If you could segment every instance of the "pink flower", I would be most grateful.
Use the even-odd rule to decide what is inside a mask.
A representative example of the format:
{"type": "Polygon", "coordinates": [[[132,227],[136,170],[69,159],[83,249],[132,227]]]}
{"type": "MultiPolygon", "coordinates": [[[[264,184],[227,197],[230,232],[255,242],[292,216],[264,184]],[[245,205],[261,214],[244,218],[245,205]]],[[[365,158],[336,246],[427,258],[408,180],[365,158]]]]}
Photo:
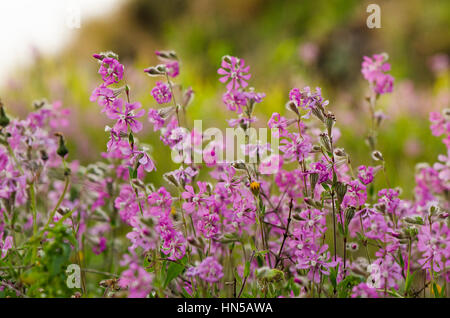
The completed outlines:
{"type": "Polygon", "coordinates": [[[304,117],[308,119],[313,108],[320,107],[324,107],[329,104],[329,100],[324,100],[322,96],[321,89],[317,86],[315,92],[311,91],[310,87],[306,85],[301,92],[298,88],[292,89],[289,94],[289,99],[295,103],[297,107],[301,108],[309,111],[304,117]]]}
{"type": "Polygon", "coordinates": [[[187,201],[183,203],[183,209],[189,214],[194,213],[197,209],[200,214],[208,213],[207,203],[208,201],[206,197],[206,192],[207,190],[205,182],[200,182],[200,180],[197,184],[199,188],[198,194],[195,193],[193,187],[189,185],[185,186],[186,191],[182,193],[182,198],[187,201]]]}
{"type": "Polygon", "coordinates": [[[107,241],[105,237],[101,237],[97,245],[93,246],[93,252],[97,255],[101,254],[102,252],[106,250],[106,243],[107,241]]]}
{"type": "Polygon", "coordinates": [[[133,164],[136,164],[136,160],[138,162],[140,166],[144,168],[145,171],[150,172],[156,169],[155,165],[153,161],[149,156],[146,151],[147,149],[145,148],[141,151],[133,151],[133,156],[132,154],[131,162],[133,162],[133,164]]]}
{"type": "Polygon", "coordinates": [[[365,283],[361,283],[353,287],[351,297],[354,298],[378,298],[378,294],[376,290],[376,288],[371,287],[365,283]]]}
{"type": "Polygon", "coordinates": [[[420,227],[418,238],[418,242],[417,246],[419,251],[422,252],[422,258],[418,261],[424,269],[430,269],[432,264],[434,272],[439,272],[449,265],[450,251],[450,231],[445,223],[434,222],[430,228],[428,225],[420,227]]]}
{"type": "Polygon", "coordinates": [[[172,95],[169,85],[158,81],[157,83],[156,81],[156,86],[152,89],[151,93],[158,104],[162,104],[170,102],[172,95]]]}
{"type": "Polygon", "coordinates": [[[0,240],[0,244],[1,258],[3,258],[7,256],[8,250],[12,248],[13,238],[12,236],[7,236],[4,241],[0,240]]]}
{"type": "Polygon", "coordinates": [[[367,198],[366,186],[362,184],[359,180],[354,180],[348,183],[348,188],[343,200],[342,205],[345,208],[349,206],[357,207],[362,206],[366,202],[367,198]]]}
{"type": "Polygon", "coordinates": [[[165,63],[165,64],[167,72],[168,75],[173,78],[179,75],[179,62],[177,61],[172,61],[165,63]]]}
{"type": "Polygon", "coordinates": [[[101,75],[104,82],[107,86],[114,83],[118,83],[123,77],[124,70],[124,66],[117,61],[116,59],[108,57],[106,57],[102,60],[100,68],[98,72],[101,75]]]}
{"type": "Polygon", "coordinates": [[[221,68],[218,69],[218,75],[225,75],[220,78],[220,82],[225,83],[228,81],[230,82],[226,86],[229,91],[234,89],[238,89],[240,87],[244,88],[248,86],[248,84],[246,81],[250,79],[251,75],[245,73],[248,73],[250,68],[249,66],[245,67],[245,63],[243,59],[239,59],[231,56],[226,56],[222,61],[221,68]]]}
{"type": "Polygon", "coordinates": [[[107,114],[110,119],[116,119],[117,121],[114,126],[114,130],[118,132],[128,132],[128,127],[135,133],[139,132],[143,127],[142,123],[135,119],[144,116],[146,110],[142,109],[135,113],[135,109],[136,110],[142,107],[139,102],[133,103],[129,103],[125,102],[121,99],[116,99],[113,103],[113,107],[107,114]]]}
{"type": "Polygon", "coordinates": [[[375,172],[373,167],[369,166],[367,166],[367,167],[362,165],[358,167],[358,178],[365,186],[373,181],[375,172]]]}
{"type": "Polygon", "coordinates": [[[329,268],[336,266],[336,262],[329,262],[330,254],[328,251],[328,247],[325,243],[321,248],[317,250],[313,249],[303,255],[304,257],[298,259],[297,269],[308,269],[308,279],[312,280],[317,283],[321,282],[320,281],[321,273],[326,276],[330,275],[329,268]]]}
{"type": "Polygon", "coordinates": [[[375,93],[379,94],[383,94],[392,92],[394,78],[390,74],[384,74],[390,70],[390,64],[386,62],[388,58],[386,54],[376,54],[371,57],[364,56],[363,58],[362,67],[361,71],[365,79],[369,81],[375,93]]]}
{"type": "Polygon", "coordinates": [[[149,122],[153,125],[153,130],[155,131],[159,130],[163,127],[165,122],[163,118],[160,116],[159,112],[155,109],[149,109],[148,114],[148,118],[149,122]]]}
{"type": "Polygon", "coordinates": [[[278,155],[273,154],[261,160],[261,162],[259,166],[259,172],[262,174],[274,174],[278,172],[281,168],[283,164],[283,160],[282,157],[278,155]]]}
{"type": "Polygon", "coordinates": [[[222,266],[214,257],[210,256],[202,261],[198,266],[189,268],[186,274],[188,277],[199,276],[203,280],[209,283],[215,283],[221,280],[224,275],[222,266]]]}
{"type": "Polygon", "coordinates": [[[122,272],[119,282],[120,287],[124,288],[128,288],[128,298],[144,298],[147,296],[151,289],[152,278],[151,274],[146,271],[143,267],[141,267],[134,261],[130,264],[128,269],[122,272]]]}
{"type": "Polygon", "coordinates": [[[247,104],[247,100],[243,92],[237,91],[227,91],[227,92],[223,94],[222,100],[227,107],[230,111],[234,111],[238,114],[242,114],[242,108],[246,106],[247,104]]]}
{"type": "Polygon", "coordinates": [[[114,101],[117,96],[112,89],[108,88],[104,83],[100,86],[95,88],[90,98],[90,101],[93,102],[97,101],[99,105],[103,107],[102,112],[106,111],[110,108],[114,101]]]}
{"type": "Polygon", "coordinates": [[[284,154],[284,160],[291,161],[295,160],[299,162],[305,159],[309,154],[312,149],[312,145],[307,135],[305,138],[300,137],[297,133],[293,134],[288,134],[288,138],[282,140],[279,148],[284,154]]]}
{"type": "Polygon", "coordinates": [[[278,128],[281,134],[281,136],[285,136],[288,134],[287,129],[290,123],[289,122],[286,118],[275,112],[272,115],[268,122],[268,127],[272,129],[274,128],[278,128]]]}
{"type": "Polygon", "coordinates": [[[150,206],[150,215],[158,216],[167,215],[170,213],[172,202],[172,198],[169,192],[163,187],[157,190],[159,191],[154,192],[149,195],[147,199],[148,203],[150,206]]]}

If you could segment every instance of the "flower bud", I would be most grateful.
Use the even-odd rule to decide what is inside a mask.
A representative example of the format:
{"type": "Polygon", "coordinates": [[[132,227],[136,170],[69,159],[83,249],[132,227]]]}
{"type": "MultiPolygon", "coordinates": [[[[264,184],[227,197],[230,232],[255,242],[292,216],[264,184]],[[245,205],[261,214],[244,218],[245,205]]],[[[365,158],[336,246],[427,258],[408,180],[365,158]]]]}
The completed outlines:
{"type": "Polygon", "coordinates": [[[180,186],[179,185],[174,175],[170,173],[165,173],[164,175],[163,173],[163,178],[167,181],[172,184],[176,187],[180,186]]]}
{"type": "Polygon", "coordinates": [[[325,122],[324,114],[322,109],[319,107],[315,107],[313,108],[312,109],[312,114],[316,116],[320,121],[325,122]]]}
{"type": "Polygon", "coordinates": [[[294,101],[289,101],[286,105],[286,109],[291,111],[295,113],[296,114],[298,115],[296,116],[300,116],[298,109],[294,101]]]}
{"type": "Polygon", "coordinates": [[[415,216],[413,217],[405,217],[403,220],[408,223],[412,224],[423,225],[424,223],[423,219],[419,216],[415,216]]]}
{"type": "Polygon", "coordinates": [[[325,117],[325,123],[329,137],[330,135],[331,137],[332,129],[336,120],[334,114],[333,114],[330,112],[328,112],[325,117]]]}
{"type": "Polygon", "coordinates": [[[335,188],[337,196],[338,202],[340,203],[342,202],[345,195],[347,191],[347,184],[341,183],[343,182],[337,182],[335,188]]]}
{"type": "Polygon", "coordinates": [[[162,73],[154,67],[151,67],[144,69],[144,73],[145,72],[150,76],[154,76],[163,75],[163,73],[162,73]]]}
{"type": "Polygon", "coordinates": [[[40,153],[42,161],[46,162],[49,158],[47,152],[45,150],[41,150],[40,153]]]}
{"type": "Polygon", "coordinates": [[[166,73],[167,69],[165,65],[164,64],[160,64],[156,66],[156,70],[163,74],[166,73]]]}
{"type": "Polygon", "coordinates": [[[312,193],[314,193],[315,188],[318,181],[319,177],[318,173],[311,173],[310,175],[309,173],[310,184],[312,193]]]}
{"type": "Polygon", "coordinates": [[[339,157],[346,157],[347,155],[344,149],[342,148],[337,148],[334,150],[334,154],[339,157]]]}
{"type": "Polygon", "coordinates": [[[349,206],[345,211],[345,215],[344,213],[345,219],[345,223],[346,227],[347,227],[353,218],[355,214],[355,207],[349,206]]]}
{"type": "Polygon", "coordinates": [[[226,62],[227,63],[231,64],[231,57],[228,55],[226,55],[222,57],[222,60],[226,62]]]}
{"type": "Polygon", "coordinates": [[[442,112],[443,115],[446,121],[450,121],[450,108],[445,108],[442,112]]]}
{"type": "Polygon", "coordinates": [[[332,152],[332,149],[330,140],[327,134],[323,133],[321,133],[320,136],[320,141],[322,145],[325,149],[326,151],[331,152],[332,152]]]}
{"type": "Polygon", "coordinates": [[[321,152],[321,148],[322,149],[319,145],[313,145],[312,147],[312,151],[310,152],[321,152]]]}
{"type": "Polygon", "coordinates": [[[56,135],[59,139],[59,145],[57,149],[57,154],[62,158],[64,158],[68,153],[69,152],[65,144],[65,141],[63,135],[60,133],[55,133],[55,137],[56,135]]]}
{"type": "Polygon", "coordinates": [[[7,116],[4,110],[4,108],[2,103],[0,100],[0,126],[3,128],[8,126],[10,122],[10,120],[7,116]]]}
{"type": "Polygon", "coordinates": [[[244,162],[242,161],[236,161],[231,164],[235,169],[242,170],[246,170],[246,166],[244,162]]]}
{"type": "Polygon", "coordinates": [[[384,159],[380,151],[376,150],[372,152],[372,158],[376,161],[384,161],[384,159]]]}

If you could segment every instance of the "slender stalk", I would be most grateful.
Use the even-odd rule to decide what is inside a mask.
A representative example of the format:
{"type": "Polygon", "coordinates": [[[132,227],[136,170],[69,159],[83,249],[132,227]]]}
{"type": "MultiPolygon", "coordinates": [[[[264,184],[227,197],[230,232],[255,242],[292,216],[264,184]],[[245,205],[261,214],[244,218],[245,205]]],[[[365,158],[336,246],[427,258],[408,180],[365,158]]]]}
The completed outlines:
{"type": "MultiPolygon", "coordinates": [[[[243,291],[248,278],[248,274],[247,276],[245,276],[241,287],[239,292],[237,298],[241,298],[240,297],[243,291]]],[[[253,251],[250,259],[250,265],[252,261],[255,253],[255,251],[253,251]]]]}
{"type": "Polygon", "coordinates": [[[293,199],[291,198],[289,206],[289,214],[285,231],[283,235],[283,240],[278,253],[275,264],[274,268],[276,268],[278,264],[281,259],[281,255],[287,236],[288,236],[289,228],[291,221],[291,216],[293,204],[293,199]]]}
{"type": "Polygon", "coordinates": [[[70,181],[70,180],[69,176],[66,176],[65,179],[65,183],[63,191],[55,207],[52,211],[49,217],[47,222],[44,227],[45,228],[49,227],[48,226],[52,221],[54,217],[64,198],[67,192],[70,181]]]}
{"type": "Polygon", "coordinates": [[[331,192],[332,204],[332,208],[333,226],[333,230],[334,248],[334,259],[336,262],[337,258],[337,244],[336,225],[336,221],[335,206],[334,195],[334,191],[331,192]]]}

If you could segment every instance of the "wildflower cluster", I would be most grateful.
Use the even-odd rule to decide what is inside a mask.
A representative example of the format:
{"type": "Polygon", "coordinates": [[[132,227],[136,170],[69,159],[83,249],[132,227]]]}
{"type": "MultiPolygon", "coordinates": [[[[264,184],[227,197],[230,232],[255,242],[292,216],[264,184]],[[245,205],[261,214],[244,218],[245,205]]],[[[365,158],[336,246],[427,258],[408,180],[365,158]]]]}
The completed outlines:
{"type": "MultiPolygon", "coordinates": [[[[159,51],[155,54],[162,63],[143,70],[151,77],[157,77],[157,83],[149,91],[157,104],[146,110],[139,102],[131,100],[130,88],[124,80],[124,67],[115,53],[107,52],[93,55],[99,64],[100,84],[94,89],[91,98],[111,122],[105,129],[109,139],[99,162],[83,166],[76,161],[67,161],[70,154],[59,126],[68,124],[68,112],[58,103],[36,102],[34,111],[24,120],[10,119],[3,104],[0,105],[0,251],[0,291],[15,295],[48,296],[42,276],[55,283],[58,295],[70,293],[64,283],[62,267],[76,261],[82,271],[81,295],[88,296],[94,293],[86,288],[86,274],[95,263],[83,258],[90,251],[106,260],[99,270],[110,279],[99,282],[107,297],[392,297],[447,297],[447,285],[450,279],[450,232],[448,222],[450,179],[450,115],[448,110],[430,115],[433,135],[443,136],[447,153],[439,156],[435,165],[421,164],[417,165],[415,196],[413,200],[401,199],[401,189],[390,187],[385,168],[387,164],[376,146],[374,125],[369,135],[368,164],[352,168],[350,156],[339,144],[340,130],[335,126],[336,118],[320,88],[293,88],[286,96],[286,114],[272,113],[266,125],[275,130],[280,139],[279,154],[267,142],[250,138],[250,127],[256,121],[255,110],[265,97],[248,84],[251,77],[243,59],[225,55],[218,71],[220,82],[225,84],[222,100],[226,108],[238,116],[228,123],[241,128],[246,136],[245,161],[221,162],[216,154],[227,146],[215,140],[204,147],[204,132],[189,129],[188,112],[195,92],[175,82],[180,70],[180,60],[174,51],[159,51]],[[150,125],[162,142],[152,148],[167,146],[182,159],[177,170],[163,172],[165,183],[156,186],[148,182],[157,169],[149,146],[142,142],[139,134],[145,125],[150,125]],[[386,188],[376,188],[374,181],[385,177],[386,188]],[[203,163],[195,162],[194,156],[203,157],[203,163]]],[[[369,100],[372,121],[376,118],[375,103],[379,95],[391,92],[393,80],[384,54],[364,58],[362,72],[371,89],[369,100]]]]}

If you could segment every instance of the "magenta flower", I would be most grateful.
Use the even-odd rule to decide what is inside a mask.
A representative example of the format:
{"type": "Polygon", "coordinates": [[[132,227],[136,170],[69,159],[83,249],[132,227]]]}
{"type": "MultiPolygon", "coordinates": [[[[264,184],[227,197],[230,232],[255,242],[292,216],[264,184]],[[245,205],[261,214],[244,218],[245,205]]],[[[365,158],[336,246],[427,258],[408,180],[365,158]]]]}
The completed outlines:
{"type": "Polygon", "coordinates": [[[13,238],[12,236],[7,236],[4,241],[0,237],[0,244],[1,258],[3,258],[7,256],[8,250],[12,248],[13,238]]]}
{"type": "Polygon", "coordinates": [[[336,262],[329,262],[330,254],[328,251],[328,247],[325,243],[321,248],[317,250],[313,249],[304,254],[304,258],[299,258],[297,265],[296,264],[297,269],[308,269],[308,279],[312,280],[316,283],[320,282],[321,273],[326,276],[330,275],[329,268],[337,265],[336,262]]]}
{"type": "Polygon", "coordinates": [[[319,178],[318,177],[318,182],[319,184],[325,182],[332,179],[332,174],[331,165],[327,167],[326,163],[323,159],[322,162],[315,162],[311,164],[311,169],[310,167],[309,173],[317,173],[319,178]]]}
{"type": "Polygon", "coordinates": [[[160,116],[159,112],[155,109],[149,109],[148,114],[148,118],[149,122],[153,125],[153,130],[155,131],[159,130],[163,127],[165,123],[164,119],[160,116]]]}
{"type": "Polygon", "coordinates": [[[367,166],[367,167],[362,165],[358,167],[358,179],[365,185],[366,185],[372,182],[374,178],[375,170],[373,167],[369,166],[367,166]]]}
{"type": "Polygon", "coordinates": [[[110,108],[114,101],[117,96],[112,89],[106,87],[104,84],[100,86],[95,88],[90,98],[90,101],[93,102],[97,101],[99,105],[103,107],[102,112],[106,111],[110,108]]]}
{"type": "Polygon", "coordinates": [[[230,127],[242,126],[249,127],[251,123],[258,121],[256,117],[247,118],[249,117],[240,117],[236,119],[231,119],[227,121],[230,127]]]}
{"type": "Polygon", "coordinates": [[[170,102],[172,95],[169,85],[165,83],[161,82],[157,81],[159,82],[156,82],[156,86],[152,89],[151,93],[158,104],[162,104],[170,102]]]}
{"type": "Polygon", "coordinates": [[[129,103],[125,102],[125,106],[123,99],[116,99],[113,103],[113,107],[107,114],[110,119],[116,119],[117,121],[113,128],[116,132],[128,132],[128,127],[135,133],[139,132],[143,127],[142,123],[135,119],[141,117],[145,115],[145,111],[143,108],[136,113],[134,111],[142,107],[139,102],[133,103],[129,103]]]}
{"type": "Polygon", "coordinates": [[[244,88],[248,86],[247,80],[249,80],[252,74],[247,74],[250,68],[249,66],[245,67],[245,63],[243,59],[239,59],[235,57],[229,57],[223,58],[221,65],[222,67],[218,69],[218,75],[225,75],[220,78],[220,82],[225,83],[228,81],[230,82],[226,86],[229,91],[234,89],[238,89],[240,87],[244,88]]]}
{"type": "Polygon", "coordinates": [[[124,288],[128,288],[128,298],[144,298],[147,296],[151,289],[152,278],[151,274],[147,272],[144,268],[139,266],[136,262],[132,262],[127,270],[123,271],[119,280],[120,287],[124,288]]]}
{"type": "Polygon", "coordinates": [[[345,208],[349,206],[357,207],[362,206],[364,205],[367,199],[367,197],[366,186],[362,184],[359,180],[353,180],[348,183],[348,188],[343,200],[342,205],[345,208]]]}
{"type": "Polygon", "coordinates": [[[188,185],[185,187],[186,191],[182,193],[182,197],[185,201],[182,206],[185,211],[190,214],[198,210],[199,214],[203,214],[208,212],[207,203],[208,201],[206,195],[207,188],[206,187],[206,183],[198,181],[197,184],[199,188],[198,194],[196,194],[192,186],[188,185]]]}
{"type": "Polygon", "coordinates": [[[279,148],[284,154],[284,158],[288,161],[295,160],[299,162],[305,159],[309,154],[312,149],[312,145],[308,137],[303,138],[296,133],[292,134],[288,134],[288,138],[282,140],[279,148]]]}
{"type": "Polygon", "coordinates": [[[441,113],[437,112],[430,112],[429,117],[430,122],[432,123],[431,128],[432,134],[435,136],[440,136],[445,133],[446,134],[450,134],[450,120],[446,119],[441,113]]]}
{"type": "Polygon", "coordinates": [[[259,172],[262,174],[274,174],[278,172],[281,168],[283,164],[283,160],[281,156],[274,154],[271,155],[266,157],[262,159],[260,164],[259,167],[259,172]]]}
{"type": "Polygon", "coordinates": [[[104,250],[105,252],[107,245],[106,247],[107,239],[105,237],[101,237],[99,240],[98,244],[97,244],[92,248],[93,252],[97,255],[101,254],[104,250]]]}
{"type": "Polygon", "coordinates": [[[173,78],[179,75],[179,62],[177,61],[172,61],[165,63],[165,64],[167,72],[168,75],[173,78]]]}
{"type": "Polygon", "coordinates": [[[295,103],[297,107],[301,108],[309,111],[304,117],[308,119],[313,108],[320,107],[324,107],[329,104],[329,100],[324,100],[322,96],[321,89],[317,86],[315,92],[311,91],[310,87],[306,85],[301,92],[298,88],[292,89],[289,94],[289,99],[295,103]]]}
{"type": "Polygon", "coordinates": [[[119,196],[114,200],[114,205],[119,211],[120,216],[122,220],[128,224],[130,224],[132,218],[139,213],[139,206],[136,200],[136,195],[134,189],[128,184],[124,184],[121,188],[119,196]]]}
{"type": "Polygon", "coordinates": [[[227,107],[230,111],[234,111],[238,114],[242,114],[242,108],[246,106],[247,105],[247,101],[246,97],[243,92],[237,91],[227,91],[227,92],[223,94],[222,100],[227,107]]]}
{"type": "Polygon", "coordinates": [[[133,151],[131,162],[136,165],[136,161],[138,162],[140,166],[144,168],[145,171],[150,172],[156,169],[155,165],[153,161],[149,156],[146,151],[148,150],[147,148],[143,148],[143,150],[139,151],[133,151]]]}
{"type": "Polygon", "coordinates": [[[164,215],[166,216],[170,213],[171,209],[172,202],[172,198],[169,192],[163,187],[157,190],[159,191],[154,192],[149,195],[147,199],[148,203],[150,206],[150,215],[156,216],[160,216],[164,215]]]}
{"type": "Polygon", "coordinates": [[[100,68],[98,72],[101,75],[104,82],[106,86],[111,85],[109,84],[117,83],[122,80],[124,71],[124,66],[117,61],[117,60],[113,58],[106,57],[102,60],[100,68]]]}
{"type": "Polygon", "coordinates": [[[378,294],[376,290],[377,289],[370,286],[365,283],[361,283],[353,287],[351,297],[354,298],[378,298],[378,294]]]}
{"type": "Polygon", "coordinates": [[[268,122],[268,127],[272,129],[273,128],[278,128],[281,136],[286,136],[288,133],[287,129],[290,123],[286,118],[275,112],[272,115],[268,122]]]}
{"type": "Polygon", "coordinates": [[[209,283],[215,283],[221,280],[224,275],[222,266],[214,257],[210,256],[203,260],[200,264],[195,267],[189,268],[186,274],[188,277],[199,276],[203,280],[209,283]]]}
{"type": "Polygon", "coordinates": [[[445,223],[434,222],[431,226],[431,230],[428,225],[420,227],[418,238],[418,242],[417,246],[419,251],[422,252],[422,257],[419,261],[423,269],[429,269],[432,265],[435,272],[439,272],[450,265],[450,231],[445,223]]]}
{"type": "Polygon", "coordinates": [[[368,80],[374,92],[378,94],[383,94],[392,92],[394,78],[385,72],[390,71],[390,64],[386,62],[388,58],[386,54],[376,54],[371,57],[364,56],[363,58],[362,67],[361,71],[365,79],[368,80]]]}
{"type": "Polygon", "coordinates": [[[166,255],[168,255],[168,259],[173,260],[177,260],[183,258],[185,254],[186,250],[186,240],[181,232],[175,230],[172,222],[168,216],[164,216],[160,218],[158,226],[158,231],[160,235],[163,242],[161,246],[161,251],[166,255]]]}
{"type": "Polygon", "coordinates": [[[209,239],[214,237],[219,232],[220,218],[218,214],[216,213],[212,213],[208,214],[205,214],[201,215],[196,225],[197,230],[206,238],[209,239]]]}
{"type": "Polygon", "coordinates": [[[174,176],[176,181],[181,185],[185,185],[191,183],[194,177],[198,175],[198,170],[194,169],[193,168],[189,166],[185,168],[181,166],[180,168],[171,172],[170,174],[174,176]]]}

